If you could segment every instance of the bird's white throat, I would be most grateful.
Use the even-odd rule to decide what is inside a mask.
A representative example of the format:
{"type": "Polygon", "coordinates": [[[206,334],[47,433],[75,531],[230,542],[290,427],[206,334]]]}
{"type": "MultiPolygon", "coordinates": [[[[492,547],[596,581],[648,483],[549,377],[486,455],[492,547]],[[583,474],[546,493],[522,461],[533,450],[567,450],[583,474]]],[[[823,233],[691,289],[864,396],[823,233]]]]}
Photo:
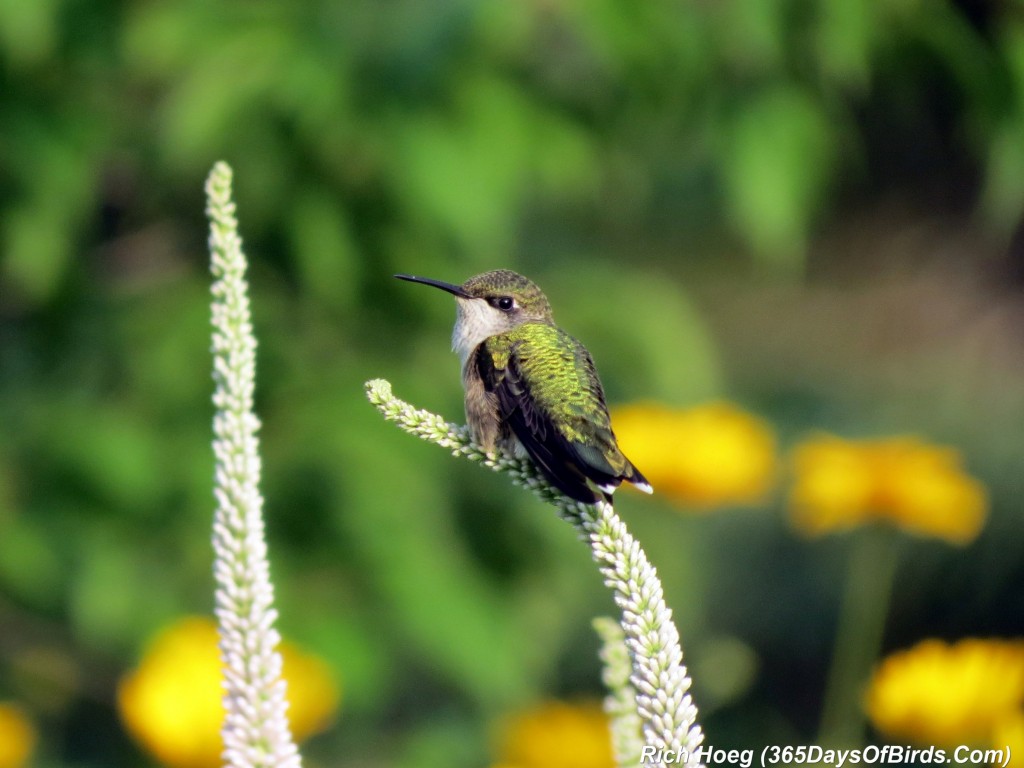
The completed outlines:
{"type": "Polygon", "coordinates": [[[468,358],[478,345],[491,336],[509,329],[508,318],[500,311],[490,306],[484,299],[466,299],[461,297],[457,299],[457,317],[452,336],[452,348],[459,356],[461,366],[464,370],[468,358]]]}

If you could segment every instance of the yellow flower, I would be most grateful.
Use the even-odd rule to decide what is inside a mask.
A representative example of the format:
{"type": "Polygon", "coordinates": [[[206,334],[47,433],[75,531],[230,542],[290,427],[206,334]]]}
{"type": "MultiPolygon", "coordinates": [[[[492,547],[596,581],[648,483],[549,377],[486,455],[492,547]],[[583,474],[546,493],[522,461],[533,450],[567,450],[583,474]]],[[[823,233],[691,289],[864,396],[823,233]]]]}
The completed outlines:
{"type": "MultiPolygon", "coordinates": [[[[221,671],[216,623],[206,617],[188,617],[178,621],[157,635],[146,652],[138,668],[124,677],[118,689],[118,703],[121,717],[134,737],[163,764],[175,768],[218,768],[221,764],[222,746],[220,732],[224,715],[222,702],[221,671]]],[[[296,742],[325,728],[337,710],[340,694],[330,669],[321,659],[302,653],[286,641],[279,645],[283,663],[283,675],[287,681],[288,719],[296,742]]]]}
{"type": "Polygon", "coordinates": [[[877,729],[895,739],[905,739],[918,744],[954,747],[961,744],[976,745],[995,745],[999,729],[1012,727],[1014,719],[1024,713],[1024,641],[965,639],[951,645],[939,640],[930,639],[888,657],[876,669],[869,684],[865,702],[868,714],[877,729]]]}
{"type": "Polygon", "coordinates": [[[508,718],[500,726],[497,741],[498,760],[494,768],[613,768],[615,763],[612,751],[608,717],[597,703],[572,704],[552,701],[541,704],[536,708],[508,718]]]}
{"type": "Polygon", "coordinates": [[[795,450],[793,460],[795,478],[789,497],[792,518],[797,527],[813,535],[849,528],[872,520],[885,519],[913,533],[940,537],[957,544],[969,543],[980,533],[987,511],[987,497],[982,484],[962,471],[959,453],[951,449],[927,444],[912,438],[852,441],[825,435],[807,440],[795,450]]]}
{"type": "Polygon", "coordinates": [[[0,702],[0,768],[21,768],[27,764],[36,744],[38,736],[36,731],[30,720],[16,706],[0,702]]]}
{"type": "Polygon", "coordinates": [[[656,491],[684,504],[705,508],[738,503],[755,503],[762,500],[771,488],[776,472],[776,454],[773,433],[763,421],[727,403],[714,402],[682,411],[658,404],[642,403],[616,408],[611,417],[620,448],[648,479],[656,491]]]}
{"type": "Polygon", "coordinates": [[[1009,747],[1012,755],[1024,755],[1024,709],[1007,715],[996,723],[991,744],[993,748],[1009,747]]]}

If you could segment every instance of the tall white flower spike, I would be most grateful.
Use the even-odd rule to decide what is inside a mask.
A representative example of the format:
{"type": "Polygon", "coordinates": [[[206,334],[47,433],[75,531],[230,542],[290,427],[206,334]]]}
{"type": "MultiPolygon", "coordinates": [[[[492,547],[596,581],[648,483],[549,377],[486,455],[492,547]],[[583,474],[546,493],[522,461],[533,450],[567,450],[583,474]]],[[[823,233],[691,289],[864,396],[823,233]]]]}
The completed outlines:
{"type": "Polygon", "coordinates": [[[263,500],[259,490],[261,468],[257,434],[260,424],[253,410],[256,341],[253,334],[245,276],[247,263],[241,248],[231,191],[232,170],[223,162],[215,164],[206,182],[207,212],[211,225],[209,243],[213,276],[212,299],[214,403],[215,496],[217,505],[213,528],[215,596],[224,679],[226,715],[222,731],[225,763],[232,768],[299,768],[301,761],[289,729],[281,657],[276,648],[281,638],[273,626],[276,619],[262,515],[263,500]]]}
{"type": "Polygon", "coordinates": [[[512,477],[514,483],[528,488],[557,507],[559,512],[591,546],[592,553],[621,611],[622,640],[631,660],[631,670],[626,679],[606,674],[606,680],[613,686],[612,699],[617,702],[632,701],[637,718],[630,718],[618,704],[611,707],[616,741],[627,754],[616,755],[620,765],[639,765],[640,755],[635,745],[648,746],[656,757],[643,763],[649,766],[659,765],[661,755],[666,761],[695,768],[701,765],[699,748],[704,738],[697,721],[697,710],[688,692],[691,682],[684,665],[678,632],[663,598],[661,583],[645,554],[609,503],[585,504],[571,500],[550,486],[528,459],[519,459],[503,454],[487,453],[472,442],[467,428],[450,424],[438,415],[418,409],[393,396],[390,383],[379,378],[366,383],[367,396],[383,415],[407,432],[512,477]],[[625,732],[640,723],[637,738],[630,740],[625,732]]]}

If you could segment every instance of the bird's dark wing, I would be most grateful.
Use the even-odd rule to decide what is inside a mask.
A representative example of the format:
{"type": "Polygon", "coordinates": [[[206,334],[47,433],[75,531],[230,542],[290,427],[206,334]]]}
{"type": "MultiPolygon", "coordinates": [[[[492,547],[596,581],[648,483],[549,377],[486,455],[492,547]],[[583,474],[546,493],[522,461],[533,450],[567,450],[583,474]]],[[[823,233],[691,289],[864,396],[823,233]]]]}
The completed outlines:
{"type": "Polygon", "coordinates": [[[573,499],[591,503],[601,497],[592,487],[596,485],[606,497],[625,479],[645,487],[646,481],[621,452],[616,444],[601,386],[590,355],[580,343],[553,325],[529,324],[489,339],[478,349],[476,363],[486,389],[496,395],[501,419],[512,431],[541,472],[554,486],[573,499]]]}

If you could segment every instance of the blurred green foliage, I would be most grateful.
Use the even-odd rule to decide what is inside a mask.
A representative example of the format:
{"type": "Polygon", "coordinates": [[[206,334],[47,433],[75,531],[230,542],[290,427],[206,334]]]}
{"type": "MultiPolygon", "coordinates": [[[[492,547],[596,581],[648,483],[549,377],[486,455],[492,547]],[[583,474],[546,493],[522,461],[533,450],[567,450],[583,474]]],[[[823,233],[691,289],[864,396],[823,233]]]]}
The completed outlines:
{"type": "MultiPolygon", "coordinates": [[[[252,274],[269,536],[283,631],[331,661],[344,683],[342,722],[308,748],[309,764],[474,765],[486,759],[489,719],[537,697],[600,691],[591,616],[613,611],[582,546],[534,499],[385,425],[362,397],[363,380],[385,375],[401,397],[457,418],[462,408],[455,359],[447,352],[451,301],[389,280],[399,270],[455,281],[500,265],[526,272],[549,293],[559,321],[591,347],[612,400],[648,398],[680,405],[719,395],[741,400],[774,422],[784,446],[811,427],[856,434],[919,431],[959,446],[994,496],[990,531],[969,550],[909,544],[887,638],[895,646],[928,634],[1023,633],[1019,462],[1024,405],[1020,384],[1019,284],[990,278],[1010,274],[1024,205],[1024,17],[1020,3],[733,0],[719,3],[456,0],[368,2],[7,2],[0,3],[0,695],[24,703],[43,729],[38,765],[139,765],[112,712],[113,686],[155,628],[179,615],[210,610],[210,364],[202,180],[215,159],[231,162],[252,274]]],[[[718,680],[694,692],[716,746],[809,741],[816,725],[840,587],[843,538],[808,544],[792,537],[777,511],[683,519],[657,503],[623,496],[622,510],[660,571],[695,669],[718,680]],[[741,658],[743,682],[725,684],[741,658]]]]}

